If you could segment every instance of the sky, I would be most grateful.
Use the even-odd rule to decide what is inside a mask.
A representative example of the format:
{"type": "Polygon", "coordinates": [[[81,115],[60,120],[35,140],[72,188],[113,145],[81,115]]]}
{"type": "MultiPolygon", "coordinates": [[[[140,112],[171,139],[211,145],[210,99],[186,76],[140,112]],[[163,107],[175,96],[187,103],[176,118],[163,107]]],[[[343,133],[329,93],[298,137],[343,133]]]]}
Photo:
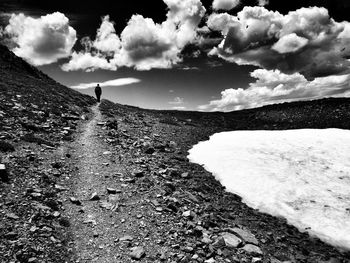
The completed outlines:
{"type": "Polygon", "coordinates": [[[11,49],[14,53],[40,69],[58,82],[92,96],[94,87],[99,82],[103,89],[103,97],[115,102],[146,108],[206,111],[229,111],[255,107],[288,101],[316,99],[326,97],[345,97],[350,95],[350,24],[349,20],[350,2],[346,0],[297,0],[293,1],[267,0],[154,0],[150,1],[80,0],[47,1],[43,0],[0,0],[0,41],[11,49]]]}

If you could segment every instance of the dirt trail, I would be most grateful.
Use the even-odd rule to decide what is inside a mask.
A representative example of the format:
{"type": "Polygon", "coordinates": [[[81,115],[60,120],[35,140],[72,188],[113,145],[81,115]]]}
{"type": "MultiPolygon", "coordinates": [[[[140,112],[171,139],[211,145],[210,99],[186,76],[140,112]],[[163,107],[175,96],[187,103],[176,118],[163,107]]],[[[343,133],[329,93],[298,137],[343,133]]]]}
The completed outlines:
{"type": "Polygon", "coordinates": [[[67,214],[70,219],[72,232],[74,240],[74,248],[76,255],[75,262],[114,262],[119,256],[118,252],[114,246],[114,241],[117,237],[119,233],[115,225],[119,218],[115,211],[117,209],[120,196],[116,194],[110,196],[107,192],[107,187],[117,189],[115,176],[122,171],[116,162],[117,158],[108,148],[100,134],[101,127],[97,124],[103,120],[97,105],[92,107],[94,116],[85,126],[81,135],[71,147],[75,152],[77,175],[72,179],[73,183],[72,188],[72,196],[81,201],[82,205],[77,205],[67,200],[66,209],[67,214]],[[93,193],[97,193],[100,200],[90,200],[93,193]]]}

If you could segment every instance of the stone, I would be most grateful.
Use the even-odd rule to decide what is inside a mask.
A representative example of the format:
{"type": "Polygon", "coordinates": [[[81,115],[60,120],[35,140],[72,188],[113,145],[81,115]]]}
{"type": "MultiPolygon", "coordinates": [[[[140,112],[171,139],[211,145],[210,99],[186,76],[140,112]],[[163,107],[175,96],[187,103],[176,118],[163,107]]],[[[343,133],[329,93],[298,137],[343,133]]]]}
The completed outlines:
{"type": "Polygon", "coordinates": [[[144,176],[144,175],[143,171],[134,171],[133,174],[135,177],[140,178],[144,176]]]}
{"type": "Polygon", "coordinates": [[[212,242],[212,241],[209,237],[205,236],[204,235],[201,241],[203,244],[211,244],[212,242]]]}
{"type": "Polygon", "coordinates": [[[113,154],[109,151],[105,151],[104,153],[103,151],[103,155],[109,155],[113,154]]]}
{"type": "Polygon", "coordinates": [[[190,219],[193,219],[196,215],[193,211],[189,210],[184,212],[183,212],[182,216],[190,219]]]}
{"type": "Polygon", "coordinates": [[[117,192],[117,190],[113,188],[108,188],[106,189],[109,195],[110,194],[116,194],[117,192]]]}
{"type": "Polygon", "coordinates": [[[8,213],[7,212],[6,217],[14,220],[18,220],[19,218],[16,214],[12,213],[8,213]]]}
{"type": "Polygon", "coordinates": [[[153,154],[155,151],[155,149],[151,147],[147,147],[149,148],[146,148],[144,152],[147,154],[153,154]]]}
{"type": "Polygon", "coordinates": [[[185,172],[181,174],[181,177],[184,178],[188,178],[189,177],[189,173],[187,172],[185,172]]]}
{"type": "Polygon", "coordinates": [[[225,246],[226,245],[225,240],[223,237],[218,237],[220,238],[217,238],[213,244],[212,243],[213,248],[217,249],[225,246]]]}
{"type": "Polygon", "coordinates": [[[238,228],[229,228],[228,231],[236,235],[242,239],[245,243],[249,243],[251,244],[258,245],[259,243],[257,239],[255,237],[249,230],[245,230],[238,228]]]}
{"type": "Polygon", "coordinates": [[[132,259],[139,260],[143,257],[144,257],[146,253],[145,252],[144,248],[142,247],[135,247],[131,248],[131,251],[130,256],[132,259]]]}
{"type": "Polygon", "coordinates": [[[90,200],[92,201],[96,201],[100,200],[100,199],[99,195],[95,192],[91,195],[90,200]]]}
{"type": "Polygon", "coordinates": [[[2,182],[8,182],[9,180],[8,174],[5,164],[0,164],[0,178],[2,182]]]}
{"type": "Polygon", "coordinates": [[[109,210],[110,210],[115,206],[111,203],[106,201],[102,201],[99,205],[101,206],[99,207],[109,210]]]}
{"type": "Polygon", "coordinates": [[[78,205],[82,205],[81,201],[74,197],[70,197],[70,200],[73,204],[78,205]]]}
{"type": "Polygon", "coordinates": [[[68,189],[60,185],[56,184],[55,185],[55,189],[59,190],[60,191],[67,191],[68,189]]]}
{"type": "Polygon", "coordinates": [[[254,256],[259,256],[263,255],[263,253],[259,247],[251,244],[249,244],[245,245],[242,249],[243,250],[247,253],[254,256]]]}
{"type": "Polygon", "coordinates": [[[226,232],[221,235],[225,242],[226,247],[231,248],[237,248],[242,242],[242,240],[238,237],[235,235],[231,233],[226,232]]]}
{"type": "Polygon", "coordinates": [[[194,248],[190,246],[187,246],[183,248],[183,252],[184,251],[188,253],[192,253],[194,250],[194,248]]]}
{"type": "Polygon", "coordinates": [[[122,242],[127,241],[132,241],[133,239],[133,237],[129,235],[127,235],[122,237],[118,240],[122,242]]]}
{"type": "Polygon", "coordinates": [[[58,169],[62,168],[63,164],[60,162],[55,162],[51,164],[53,168],[58,169]]]}

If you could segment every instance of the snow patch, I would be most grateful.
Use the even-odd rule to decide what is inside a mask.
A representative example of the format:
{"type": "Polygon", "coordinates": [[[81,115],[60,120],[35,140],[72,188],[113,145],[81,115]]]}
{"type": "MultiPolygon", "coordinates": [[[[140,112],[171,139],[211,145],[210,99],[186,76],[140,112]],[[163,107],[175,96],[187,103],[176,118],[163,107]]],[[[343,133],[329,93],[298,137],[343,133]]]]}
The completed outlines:
{"type": "Polygon", "coordinates": [[[350,131],[337,129],[304,129],[302,130],[272,131],[238,131],[218,133],[210,137],[209,141],[201,142],[193,147],[189,152],[190,161],[202,165],[215,176],[228,191],[240,195],[245,203],[254,208],[273,215],[285,217],[289,223],[296,226],[302,231],[306,231],[339,248],[350,250],[350,131]]]}

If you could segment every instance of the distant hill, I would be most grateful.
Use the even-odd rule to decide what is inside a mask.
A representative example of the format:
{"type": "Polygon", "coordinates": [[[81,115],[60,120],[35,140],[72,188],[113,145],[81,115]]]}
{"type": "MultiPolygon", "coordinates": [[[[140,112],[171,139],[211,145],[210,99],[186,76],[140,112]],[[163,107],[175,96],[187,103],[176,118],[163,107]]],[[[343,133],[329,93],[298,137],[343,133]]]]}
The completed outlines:
{"type": "MultiPolygon", "coordinates": [[[[161,121],[176,125],[208,125],[223,128],[228,130],[239,129],[285,129],[308,128],[343,128],[350,129],[350,98],[326,98],[318,100],[285,103],[266,106],[258,108],[225,113],[219,112],[206,113],[202,112],[186,111],[165,111],[149,110],[125,105],[109,103],[111,111],[109,115],[121,113],[126,114],[134,112],[142,112],[157,115],[161,121]]],[[[83,111],[88,111],[87,107],[94,103],[94,99],[64,86],[58,83],[34,67],[15,55],[4,46],[0,45],[0,110],[16,112],[8,108],[18,103],[25,105],[35,104],[38,108],[46,113],[61,114],[73,114],[77,115],[83,111]]]]}

